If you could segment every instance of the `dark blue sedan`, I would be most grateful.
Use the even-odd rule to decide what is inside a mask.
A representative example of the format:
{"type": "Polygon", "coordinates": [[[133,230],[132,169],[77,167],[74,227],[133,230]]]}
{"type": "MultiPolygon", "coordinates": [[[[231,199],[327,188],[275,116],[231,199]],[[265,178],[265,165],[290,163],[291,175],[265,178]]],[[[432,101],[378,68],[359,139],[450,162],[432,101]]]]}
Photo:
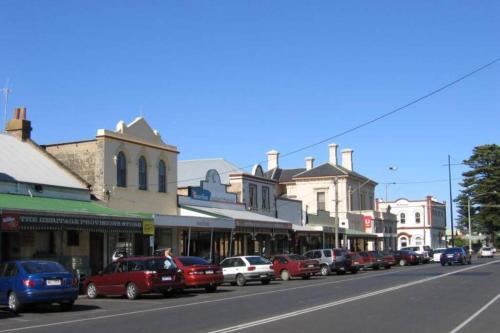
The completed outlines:
{"type": "Polygon", "coordinates": [[[451,265],[454,263],[458,263],[463,265],[467,264],[471,264],[471,256],[464,248],[460,247],[451,247],[453,248],[448,248],[441,254],[440,258],[440,262],[442,266],[447,265],[445,264],[451,265]]]}
{"type": "Polygon", "coordinates": [[[78,280],[59,263],[50,261],[34,260],[20,260],[7,262],[0,264],[0,305],[7,305],[12,312],[19,312],[25,304],[26,305],[45,303],[60,303],[62,310],[70,310],[78,296],[78,280]]]}

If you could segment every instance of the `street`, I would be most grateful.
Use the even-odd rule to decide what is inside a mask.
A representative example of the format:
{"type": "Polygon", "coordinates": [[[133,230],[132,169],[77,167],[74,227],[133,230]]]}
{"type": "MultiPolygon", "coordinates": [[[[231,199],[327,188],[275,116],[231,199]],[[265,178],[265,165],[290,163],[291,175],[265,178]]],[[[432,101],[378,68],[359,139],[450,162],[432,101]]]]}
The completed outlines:
{"type": "Polygon", "coordinates": [[[134,302],[123,298],[103,298],[91,300],[81,295],[72,312],[61,312],[57,306],[34,308],[15,316],[4,309],[0,313],[0,332],[113,332],[215,332],[322,332],[333,329],[338,332],[494,332],[498,326],[499,301],[500,260],[496,259],[475,259],[471,265],[449,267],[433,264],[394,268],[387,270],[361,272],[356,275],[317,277],[310,280],[275,281],[271,285],[251,284],[244,287],[223,286],[215,293],[207,294],[202,291],[188,291],[184,294],[168,298],[155,295],[142,297],[134,302]]]}

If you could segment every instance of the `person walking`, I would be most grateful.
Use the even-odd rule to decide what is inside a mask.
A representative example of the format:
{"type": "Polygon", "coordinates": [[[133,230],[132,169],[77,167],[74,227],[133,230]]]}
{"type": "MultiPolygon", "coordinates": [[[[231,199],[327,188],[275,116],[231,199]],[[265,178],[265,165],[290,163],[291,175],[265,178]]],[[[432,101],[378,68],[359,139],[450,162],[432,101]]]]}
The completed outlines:
{"type": "Polygon", "coordinates": [[[171,247],[164,250],[164,255],[166,259],[164,265],[166,269],[173,268],[175,267],[172,256],[173,255],[171,247]]]}

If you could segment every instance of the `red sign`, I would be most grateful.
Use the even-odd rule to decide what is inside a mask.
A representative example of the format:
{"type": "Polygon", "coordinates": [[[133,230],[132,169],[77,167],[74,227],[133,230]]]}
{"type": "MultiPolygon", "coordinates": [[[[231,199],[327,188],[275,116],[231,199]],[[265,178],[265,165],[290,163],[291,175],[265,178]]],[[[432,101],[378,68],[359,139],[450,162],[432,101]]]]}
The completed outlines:
{"type": "Polygon", "coordinates": [[[19,216],[16,214],[11,213],[7,214],[3,213],[1,219],[1,230],[6,232],[13,231],[19,231],[20,221],[19,216]]]}
{"type": "Polygon", "coordinates": [[[364,224],[365,229],[371,229],[372,227],[372,220],[373,220],[371,216],[363,216],[364,224]]]}

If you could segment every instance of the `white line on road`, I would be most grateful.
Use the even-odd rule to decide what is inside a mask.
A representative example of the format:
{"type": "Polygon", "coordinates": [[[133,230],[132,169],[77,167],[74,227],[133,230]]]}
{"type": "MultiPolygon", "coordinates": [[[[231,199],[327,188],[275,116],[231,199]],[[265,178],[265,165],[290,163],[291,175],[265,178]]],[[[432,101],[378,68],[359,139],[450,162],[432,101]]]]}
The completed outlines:
{"type": "Polygon", "coordinates": [[[419,280],[372,292],[324,304],[295,311],[290,312],[283,314],[266,318],[259,320],[245,323],[221,329],[208,332],[209,333],[228,333],[238,331],[249,328],[262,325],[273,322],[325,309],[330,308],[347,303],[395,291],[401,289],[420,284],[439,279],[459,273],[471,270],[488,265],[499,262],[497,259],[496,261],[490,262],[476,266],[469,267],[440,275],[419,280]]]}
{"type": "MultiPolygon", "coordinates": [[[[308,287],[328,284],[332,284],[351,281],[366,278],[372,278],[378,276],[400,273],[402,271],[395,271],[382,274],[372,275],[361,277],[346,279],[338,281],[291,288],[275,290],[257,293],[236,296],[190,303],[173,305],[161,307],[125,312],[100,316],[89,318],[82,318],[50,323],[0,330],[0,333],[20,331],[64,325],[113,318],[161,311],[186,307],[220,302],[262,295],[301,289],[308,287]]],[[[419,281],[426,281],[452,275],[461,272],[478,268],[500,262],[500,260],[495,260],[481,265],[473,266],[430,278],[413,282],[414,284],[423,283],[419,281]]],[[[402,288],[408,284],[404,284],[396,287],[402,288]]],[[[380,293],[380,291],[373,293],[380,293]]]]}
{"type": "Polygon", "coordinates": [[[469,323],[473,320],[490,306],[494,303],[500,298],[500,294],[499,294],[495,297],[480,309],[476,312],[470,317],[450,332],[451,333],[455,333],[459,331],[469,323]]]}

